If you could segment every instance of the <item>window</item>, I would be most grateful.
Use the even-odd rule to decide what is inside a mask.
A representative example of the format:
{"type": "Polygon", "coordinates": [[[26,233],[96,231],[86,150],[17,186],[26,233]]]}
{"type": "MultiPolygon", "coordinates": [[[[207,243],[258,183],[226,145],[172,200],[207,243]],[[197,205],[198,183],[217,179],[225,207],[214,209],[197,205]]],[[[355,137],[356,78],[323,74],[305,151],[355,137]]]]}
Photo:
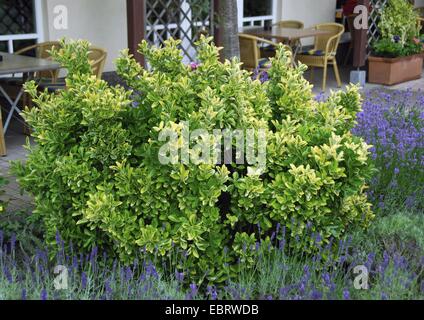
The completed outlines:
{"type": "Polygon", "coordinates": [[[244,17],[248,17],[267,16],[271,16],[273,13],[273,1],[271,0],[265,0],[261,1],[253,0],[244,0],[244,8],[243,6],[244,17]]]}
{"type": "Polygon", "coordinates": [[[40,38],[41,29],[39,24],[42,20],[39,16],[41,13],[41,0],[2,0],[0,3],[0,50],[12,53],[26,46],[36,43],[40,38]]]}
{"type": "Polygon", "coordinates": [[[35,33],[35,29],[34,2],[25,0],[5,0],[0,2],[0,34],[2,35],[35,33]]]}
{"type": "Polygon", "coordinates": [[[276,19],[276,6],[277,0],[263,0],[259,1],[255,0],[238,0],[239,16],[239,27],[263,27],[267,21],[274,22],[276,19]]]}

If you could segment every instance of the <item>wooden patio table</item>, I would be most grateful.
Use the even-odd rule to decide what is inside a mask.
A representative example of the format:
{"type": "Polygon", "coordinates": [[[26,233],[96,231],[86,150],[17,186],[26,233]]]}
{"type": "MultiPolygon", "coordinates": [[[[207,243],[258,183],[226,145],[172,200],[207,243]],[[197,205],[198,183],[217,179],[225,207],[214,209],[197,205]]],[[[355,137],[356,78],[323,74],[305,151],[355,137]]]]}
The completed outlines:
{"type": "MultiPolygon", "coordinates": [[[[277,26],[273,26],[271,30],[265,30],[263,27],[259,28],[243,28],[242,31],[243,33],[252,35],[263,38],[270,39],[275,39],[279,42],[295,43],[297,39],[298,40],[303,38],[316,37],[316,36],[329,34],[331,32],[324,30],[318,30],[314,28],[297,29],[291,28],[282,28],[277,26]]],[[[298,45],[293,51],[293,60],[301,47],[298,45]]]]}
{"type": "MultiPolygon", "coordinates": [[[[0,52],[2,58],[0,62],[0,75],[6,75],[22,73],[22,84],[33,76],[34,73],[42,71],[55,70],[60,69],[60,64],[56,62],[47,59],[43,59],[0,52]]],[[[19,113],[21,111],[18,106],[19,101],[24,92],[23,86],[21,87],[14,101],[3,88],[0,81],[0,92],[10,105],[11,108],[5,122],[3,131],[0,126],[0,156],[4,156],[6,153],[4,142],[4,134],[6,133],[12,117],[15,112],[19,113]]]]}

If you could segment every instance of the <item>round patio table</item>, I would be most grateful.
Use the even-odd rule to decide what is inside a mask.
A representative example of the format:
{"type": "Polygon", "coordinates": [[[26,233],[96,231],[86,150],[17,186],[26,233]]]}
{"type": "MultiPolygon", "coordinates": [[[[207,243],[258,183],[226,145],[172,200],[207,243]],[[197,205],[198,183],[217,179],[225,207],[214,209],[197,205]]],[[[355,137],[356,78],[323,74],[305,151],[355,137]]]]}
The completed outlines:
{"type": "Polygon", "coordinates": [[[31,79],[36,72],[60,69],[60,64],[56,62],[47,59],[43,59],[0,52],[1,59],[0,64],[0,76],[3,76],[13,74],[22,74],[22,85],[15,99],[13,100],[2,86],[1,81],[0,82],[0,92],[10,105],[10,110],[4,124],[4,129],[2,130],[2,125],[0,122],[0,156],[4,156],[6,153],[6,149],[4,139],[4,135],[6,133],[12,117],[15,112],[18,113],[21,111],[18,104],[24,92],[23,85],[27,79],[31,79]]]}

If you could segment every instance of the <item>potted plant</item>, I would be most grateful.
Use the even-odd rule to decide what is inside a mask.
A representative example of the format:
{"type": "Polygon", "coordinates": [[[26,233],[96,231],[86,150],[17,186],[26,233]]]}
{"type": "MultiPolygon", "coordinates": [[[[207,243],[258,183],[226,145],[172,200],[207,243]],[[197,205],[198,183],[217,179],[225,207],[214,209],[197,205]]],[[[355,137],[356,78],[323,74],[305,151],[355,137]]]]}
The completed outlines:
{"type": "Polygon", "coordinates": [[[375,42],[372,47],[372,54],[369,58],[369,82],[387,85],[392,85],[412,80],[421,78],[423,63],[423,55],[424,49],[423,38],[419,39],[420,27],[417,13],[409,2],[404,0],[390,0],[381,12],[381,18],[378,25],[381,35],[380,39],[375,42]]]}

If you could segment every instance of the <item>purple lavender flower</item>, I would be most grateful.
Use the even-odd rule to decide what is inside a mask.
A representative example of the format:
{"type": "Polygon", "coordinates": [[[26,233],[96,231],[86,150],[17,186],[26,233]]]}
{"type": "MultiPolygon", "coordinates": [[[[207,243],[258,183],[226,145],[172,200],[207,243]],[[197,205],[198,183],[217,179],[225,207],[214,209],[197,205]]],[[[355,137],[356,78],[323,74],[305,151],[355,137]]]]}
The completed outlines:
{"type": "Polygon", "coordinates": [[[382,209],[386,208],[384,204],[385,198],[379,195],[387,194],[387,190],[393,191],[399,199],[410,208],[422,206],[424,197],[417,197],[414,193],[420,193],[424,192],[423,184],[419,182],[423,178],[424,140],[424,93],[419,91],[415,93],[410,90],[396,91],[390,94],[384,91],[369,91],[365,93],[366,98],[363,104],[363,110],[357,117],[358,122],[352,133],[363,138],[369,144],[373,146],[370,150],[372,154],[372,158],[379,172],[375,175],[370,184],[371,190],[369,194],[370,199],[382,209]]]}
{"type": "Polygon", "coordinates": [[[147,266],[146,271],[146,275],[151,276],[155,278],[158,278],[159,276],[157,271],[154,265],[150,262],[147,266]]]}
{"type": "Polygon", "coordinates": [[[78,258],[77,256],[73,256],[72,259],[72,269],[76,269],[74,270],[78,269],[78,258]]]}
{"type": "Polygon", "coordinates": [[[315,244],[320,244],[322,240],[322,238],[320,234],[318,233],[317,232],[315,240],[315,244]]]}
{"type": "Polygon", "coordinates": [[[218,293],[215,287],[212,287],[210,295],[212,301],[213,300],[217,300],[218,296],[218,293]]]}
{"type": "Polygon", "coordinates": [[[255,250],[258,252],[260,248],[260,243],[258,242],[256,242],[255,246],[256,246],[255,250]]]}
{"type": "Polygon", "coordinates": [[[15,250],[16,240],[16,235],[13,233],[11,237],[10,244],[12,254],[15,250]]]}
{"type": "Polygon", "coordinates": [[[21,300],[27,300],[27,292],[25,288],[23,288],[21,294],[21,300]]]}
{"type": "Polygon", "coordinates": [[[110,285],[110,281],[108,278],[105,282],[105,289],[106,295],[109,299],[112,295],[113,291],[110,285]]]}
{"type": "Polygon", "coordinates": [[[192,297],[195,297],[197,295],[198,291],[197,285],[195,283],[191,283],[193,284],[190,284],[190,288],[192,297]]]}
{"type": "Polygon", "coordinates": [[[57,231],[55,236],[56,244],[59,246],[63,245],[62,244],[62,242],[59,231],[57,231]]]}
{"type": "Polygon", "coordinates": [[[42,288],[44,289],[41,290],[40,297],[42,301],[46,301],[48,299],[48,295],[46,289],[42,288]]]}
{"type": "Polygon", "coordinates": [[[191,300],[195,299],[198,293],[198,288],[196,284],[195,283],[191,283],[190,286],[190,292],[186,294],[186,299],[191,300]]]}
{"type": "Polygon", "coordinates": [[[87,283],[87,276],[85,272],[82,272],[81,275],[81,285],[82,289],[86,289],[87,283]]]}
{"type": "Polygon", "coordinates": [[[3,272],[7,280],[10,284],[13,283],[13,277],[7,265],[6,264],[3,268],[3,272]]]}
{"type": "Polygon", "coordinates": [[[293,288],[292,284],[287,286],[282,288],[281,287],[279,291],[280,297],[280,299],[287,299],[290,292],[293,288]]]}
{"type": "Polygon", "coordinates": [[[176,280],[179,282],[183,282],[184,280],[184,272],[178,272],[176,269],[175,274],[176,280]]]}
{"type": "Polygon", "coordinates": [[[343,291],[343,299],[346,300],[350,300],[350,294],[349,290],[345,288],[343,291]]]}
{"type": "Polygon", "coordinates": [[[313,300],[320,300],[324,297],[323,296],[322,292],[316,289],[314,289],[313,291],[312,289],[311,298],[313,300]]]}
{"type": "Polygon", "coordinates": [[[331,277],[329,273],[327,272],[323,274],[322,278],[326,286],[329,287],[331,284],[331,277]]]}
{"type": "Polygon", "coordinates": [[[96,257],[97,259],[98,249],[95,245],[92,249],[92,250],[90,254],[90,263],[92,264],[96,263],[95,262],[96,257]]]}
{"type": "Polygon", "coordinates": [[[132,279],[133,279],[133,273],[130,267],[126,267],[125,272],[125,281],[128,282],[132,279]]]}
{"type": "Polygon", "coordinates": [[[309,230],[312,228],[312,222],[308,221],[306,225],[306,229],[309,230]]]}

